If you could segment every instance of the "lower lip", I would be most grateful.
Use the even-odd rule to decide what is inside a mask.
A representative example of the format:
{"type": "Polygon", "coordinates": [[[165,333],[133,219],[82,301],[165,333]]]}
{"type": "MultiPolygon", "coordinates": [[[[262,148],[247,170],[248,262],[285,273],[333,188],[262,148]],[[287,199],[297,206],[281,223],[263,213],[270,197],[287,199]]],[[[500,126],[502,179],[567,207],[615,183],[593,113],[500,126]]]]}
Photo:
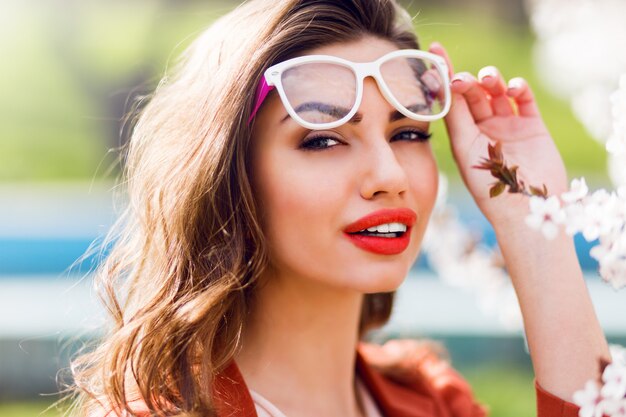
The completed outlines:
{"type": "Polygon", "coordinates": [[[394,255],[402,253],[408,246],[410,242],[410,228],[399,237],[391,238],[377,237],[344,233],[357,247],[377,254],[386,255],[394,255]]]}

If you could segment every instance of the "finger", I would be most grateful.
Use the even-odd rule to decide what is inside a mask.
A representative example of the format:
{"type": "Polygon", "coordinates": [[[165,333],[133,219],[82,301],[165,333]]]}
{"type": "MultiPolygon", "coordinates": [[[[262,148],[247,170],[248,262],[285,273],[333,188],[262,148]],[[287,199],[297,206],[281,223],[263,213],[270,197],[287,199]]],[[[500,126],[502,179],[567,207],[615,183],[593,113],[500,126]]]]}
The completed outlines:
{"type": "Polygon", "coordinates": [[[527,82],[522,77],[515,77],[510,80],[508,84],[507,95],[513,99],[517,106],[519,115],[528,117],[539,116],[540,113],[533,94],[527,82]]]}
{"type": "Polygon", "coordinates": [[[515,112],[509,97],[506,95],[507,87],[500,73],[496,67],[488,66],[481,69],[478,74],[481,86],[488,92],[491,97],[491,107],[494,115],[501,116],[511,116],[515,114],[515,112]]]}
{"type": "Polygon", "coordinates": [[[472,137],[479,133],[475,121],[464,95],[456,93],[452,93],[452,101],[450,109],[444,120],[448,135],[453,146],[453,147],[462,146],[463,142],[458,142],[458,138],[462,138],[470,136],[472,137]]]}
{"type": "Polygon", "coordinates": [[[452,63],[446,50],[441,44],[437,42],[433,42],[429,47],[429,52],[436,54],[444,58],[446,62],[448,69],[448,75],[451,79],[454,73],[452,63]]]}
{"type": "Polygon", "coordinates": [[[434,68],[430,68],[432,69],[428,69],[422,74],[420,79],[422,83],[427,89],[431,97],[437,97],[440,101],[443,100],[445,92],[444,86],[444,82],[441,78],[441,72],[434,68]]]}
{"type": "MultiPolygon", "coordinates": [[[[436,54],[442,57],[446,63],[448,80],[451,78],[453,73],[451,61],[445,49],[441,44],[437,42],[433,42],[429,47],[429,52],[436,54]]],[[[444,97],[446,88],[440,88],[437,93],[437,98],[441,106],[443,106],[444,97]]],[[[439,80],[443,83],[445,81],[439,80]]]]}
{"type": "Polygon", "coordinates": [[[469,73],[466,72],[456,73],[451,82],[451,88],[453,93],[463,94],[469,109],[475,121],[479,122],[494,115],[486,92],[479,84],[475,77],[469,73]]]}

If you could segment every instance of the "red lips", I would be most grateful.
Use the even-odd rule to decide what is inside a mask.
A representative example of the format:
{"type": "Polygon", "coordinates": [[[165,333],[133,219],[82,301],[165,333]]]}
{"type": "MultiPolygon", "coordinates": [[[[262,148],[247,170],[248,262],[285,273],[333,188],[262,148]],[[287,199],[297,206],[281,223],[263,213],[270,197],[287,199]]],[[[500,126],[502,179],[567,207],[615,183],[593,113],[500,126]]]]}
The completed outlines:
{"type": "Polygon", "coordinates": [[[409,209],[402,208],[400,209],[385,209],[379,210],[368,215],[347,226],[344,230],[345,236],[354,244],[361,249],[381,255],[394,255],[403,252],[408,246],[410,242],[410,231],[416,220],[417,216],[415,212],[409,209]],[[371,236],[355,233],[366,229],[375,226],[387,223],[402,223],[407,225],[407,231],[401,234],[397,237],[387,237],[371,236]]]}

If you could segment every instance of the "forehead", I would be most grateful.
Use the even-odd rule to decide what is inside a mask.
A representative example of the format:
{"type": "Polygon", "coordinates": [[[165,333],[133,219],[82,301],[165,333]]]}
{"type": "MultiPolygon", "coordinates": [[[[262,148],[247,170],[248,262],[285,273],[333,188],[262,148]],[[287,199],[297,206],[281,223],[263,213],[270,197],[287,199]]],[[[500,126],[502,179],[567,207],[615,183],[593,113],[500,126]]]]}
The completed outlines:
{"type": "Polygon", "coordinates": [[[371,62],[388,53],[399,49],[395,44],[390,41],[369,35],[366,35],[356,41],[340,42],[308,50],[305,55],[330,55],[345,59],[354,62],[371,62]]]}

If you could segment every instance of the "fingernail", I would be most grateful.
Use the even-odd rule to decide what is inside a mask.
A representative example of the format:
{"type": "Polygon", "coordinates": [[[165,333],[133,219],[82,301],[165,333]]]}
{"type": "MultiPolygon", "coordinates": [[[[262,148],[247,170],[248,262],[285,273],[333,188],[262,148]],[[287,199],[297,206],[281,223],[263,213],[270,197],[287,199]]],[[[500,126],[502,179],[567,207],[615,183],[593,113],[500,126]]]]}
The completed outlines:
{"type": "Polygon", "coordinates": [[[452,84],[466,81],[466,78],[464,74],[462,73],[457,73],[452,77],[451,82],[452,84]]]}
{"type": "Polygon", "coordinates": [[[491,67],[484,67],[479,71],[478,76],[482,83],[490,83],[494,81],[492,80],[495,80],[497,76],[497,71],[495,68],[491,67]]]}
{"type": "Polygon", "coordinates": [[[486,75],[481,78],[481,83],[486,84],[491,84],[493,83],[495,79],[494,76],[490,75],[486,75]]]}
{"type": "Polygon", "coordinates": [[[508,87],[506,91],[507,96],[508,95],[512,95],[515,96],[519,90],[518,87],[508,87]]]}

